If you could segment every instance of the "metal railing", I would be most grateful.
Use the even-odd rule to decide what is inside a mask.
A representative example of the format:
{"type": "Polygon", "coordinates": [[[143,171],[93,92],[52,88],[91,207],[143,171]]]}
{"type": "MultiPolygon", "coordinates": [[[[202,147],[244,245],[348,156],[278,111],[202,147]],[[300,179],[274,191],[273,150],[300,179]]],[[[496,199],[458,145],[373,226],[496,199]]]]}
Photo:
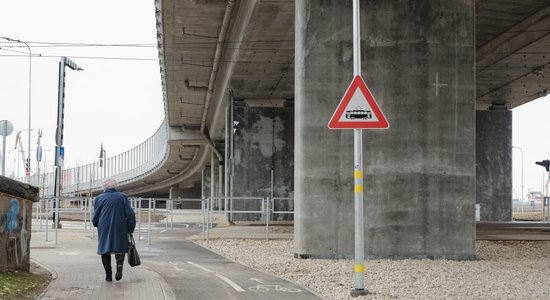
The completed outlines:
{"type": "MultiPolygon", "coordinates": [[[[294,214],[293,210],[283,210],[279,207],[293,207],[293,199],[282,197],[263,197],[237,197],[227,198],[227,203],[237,200],[254,202],[258,205],[249,205],[250,209],[232,210],[230,206],[223,209],[215,208],[215,203],[225,202],[226,198],[222,197],[213,197],[201,199],[140,198],[133,197],[128,199],[135,213],[136,223],[136,230],[135,235],[138,241],[142,239],[141,232],[146,232],[147,244],[152,245],[153,223],[158,230],[160,222],[154,220],[159,216],[164,217],[164,230],[173,229],[175,216],[194,215],[201,219],[198,223],[202,229],[203,240],[209,241],[211,230],[214,229],[212,213],[218,213],[228,216],[234,214],[255,214],[260,215],[260,222],[265,223],[265,239],[269,240],[269,229],[276,215],[294,214]],[[142,230],[143,222],[147,228],[142,230]],[[282,206],[281,202],[289,202],[282,206]],[[148,219],[142,222],[144,216],[148,219]],[[183,204],[178,208],[177,203],[183,204]],[[260,209],[253,208],[256,206],[260,209]]],[[[49,238],[49,225],[55,222],[53,218],[54,214],[61,216],[79,214],[83,215],[83,224],[85,232],[91,229],[92,239],[96,237],[96,230],[92,225],[94,197],[63,197],[55,198],[51,197],[41,199],[33,205],[33,215],[35,230],[45,230],[46,242],[49,238]]],[[[54,226],[55,242],[57,245],[57,226],[54,226]]]]}
{"type": "MultiPolygon", "coordinates": [[[[73,195],[83,192],[94,191],[101,189],[102,181],[106,178],[111,178],[116,180],[120,185],[138,180],[159,169],[167,158],[168,152],[168,125],[166,117],[162,124],[152,136],[144,142],[137,146],[125,152],[106,159],[101,167],[99,161],[78,167],[62,170],[61,181],[62,195],[72,194],[73,195]]],[[[35,174],[29,177],[16,178],[16,180],[41,187],[43,197],[49,197],[54,195],[55,173],[51,172],[39,175],[35,174]]]]}
{"type": "MultiPolygon", "coordinates": [[[[33,204],[33,210],[34,230],[45,230],[45,240],[49,242],[50,224],[55,224],[54,216],[62,217],[66,220],[68,215],[80,214],[80,217],[73,218],[69,218],[83,221],[84,231],[91,230],[92,238],[95,239],[96,235],[96,228],[94,228],[92,222],[95,198],[87,197],[63,197],[55,198],[44,198],[33,204]]],[[[208,210],[207,199],[180,199],[185,203],[195,203],[199,202],[200,209],[191,209],[184,212],[175,212],[166,208],[157,208],[158,203],[166,203],[174,201],[173,199],[133,198],[129,198],[130,204],[135,213],[136,225],[135,232],[136,240],[141,240],[142,231],[147,233],[146,239],[149,245],[151,245],[153,219],[160,215],[165,217],[166,227],[168,229],[168,217],[179,214],[192,215],[196,215],[200,217],[202,230],[204,239],[208,239],[207,218],[208,210]],[[148,221],[142,222],[142,215],[146,215],[148,221]],[[146,223],[147,229],[142,229],[143,223],[146,223]]],[[[58,226],[52,226],[55,234],[55,242],[57,245],[58,239],[58,226]]],[[[169,225],[173,229],[173,223],[169,225]]],[[[60,218],[59,223],[63,223],[60,218]]]]}
{"type": "MultiPolygon", "coordinates": [[[[213,211],[224,212],[226,220],[233,220],[233,214],[253,214],[260,215],[260,220],[258,221],[265,223],[265,239],[269,241],[269,228],[271,223],[274,219],[274,215],[279,215],[294,214],[293,208],[294,201],[292,198],[284,197],[272,197],[274,198],[266,197],[217,197],[209,197],[207,202],[208,206],[208,216],[210,216],[213,211]],[[255,202],[257,203],[245,205],[247,208],[234,209],[234,201],[255,202]],[[228,203],[227,207],[215,209],[213,204],[221,203],[228,203]],[[281,207],[290,207],[286,210],[282,210],[281,207]],[[282,205],[281,202],[288,202],[287,205],[282,205]],[[275,204],[279,202],[279,206],[275,204]]],[[[209,217],[207,221],[208,232],[211,228],[212,228],[211,217],[209,217]]],[[[208,237],[208,233],[207,231],[207,239],[208,237]]]]}

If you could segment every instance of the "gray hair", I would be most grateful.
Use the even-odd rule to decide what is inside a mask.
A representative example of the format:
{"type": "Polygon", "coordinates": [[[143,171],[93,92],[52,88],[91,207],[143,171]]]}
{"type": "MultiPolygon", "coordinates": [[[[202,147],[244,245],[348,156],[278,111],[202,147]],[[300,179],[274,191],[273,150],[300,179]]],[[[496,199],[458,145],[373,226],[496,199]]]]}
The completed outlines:
{"type": "Polygon", "coordinates": [[[112,189],[117,188],[117,182],[115,180],[111,179],[107,179],[103,182],[102,186],[104,190],[108,189],[112,189]]]}

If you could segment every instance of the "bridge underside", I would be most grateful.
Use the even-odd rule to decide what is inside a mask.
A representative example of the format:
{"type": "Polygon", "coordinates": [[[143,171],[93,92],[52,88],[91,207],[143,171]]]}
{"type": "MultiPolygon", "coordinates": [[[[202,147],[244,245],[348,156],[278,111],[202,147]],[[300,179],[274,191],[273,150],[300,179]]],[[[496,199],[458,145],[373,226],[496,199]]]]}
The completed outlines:
{"type": "MultiPolygon", "coordinates": [[[[511,167],[511,109],[550,93],[550,78],[544,74],[549,61],[550,6],[542,1],[483,0],[454,0],[444,2],[408,1],[407,5],[362,3],[363,76],[390,122],[391,128],[385,131],[365,133],[366,238],[374,242],[367,249],[368,255],[383,257],[428,257],[471,258],[474,254],[474,204],[481,204],[482,216],[487,219],[508,218],[507,212],[492,214],[496,207],[505,206],[511,186],[511,167]],[[480,190],[504,190],[508,193],[479,193],[480,190]],[[495,161],[506,167],[495,168],[495,161]]],[[[123,186],[128,193],[139,195],[168,194],[169,188],[183,189],[201,185],[201,171],[221,157],[227,170],[232,129],[225,131],[231,112],[227,111],[231,90],[235,100],[256,107],[295,107],[294,133],[286,139],[294,139],[296,222],[296,254],[325,257],[346,256],[352,252],[352,141],[351,132],[326,130],[326,124],[352,76],[351,4],[338,1],[278,1],[167,0],[156,2],[162,79],[170,134],[169,155],[164,165],[144,180],[123,186]]]]}

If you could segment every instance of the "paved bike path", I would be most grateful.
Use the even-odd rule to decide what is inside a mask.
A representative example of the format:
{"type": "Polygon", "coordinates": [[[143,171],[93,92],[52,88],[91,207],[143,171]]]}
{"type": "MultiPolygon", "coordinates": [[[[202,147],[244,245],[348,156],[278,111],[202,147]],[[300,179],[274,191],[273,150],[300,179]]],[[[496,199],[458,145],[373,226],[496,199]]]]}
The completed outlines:
{"type": "Polygon", "coordinates": [[[277,277],[269,275],[233,262],[188,240],[189,236],[200,233],[200,228],[176,228],[167,232],[159,227],[153,228],[154,233],[150,247],[142,232],[142,241],[136,241],[143,265],[132,268],[125,262],[122,281],[105,282],[100,257],[96,254],[97,240],[92,239],[92,233],[70,223],[63,229],[58,230],[58,244],[53,243],[53,231],[49,233],[49,242],[45,241],[44,231],[33,231],[31,241],[31,259],[50,270],[54,275],[54,279],[41,299],[173,299],[309,299],[323,299],[303,287],[277,277]]]}

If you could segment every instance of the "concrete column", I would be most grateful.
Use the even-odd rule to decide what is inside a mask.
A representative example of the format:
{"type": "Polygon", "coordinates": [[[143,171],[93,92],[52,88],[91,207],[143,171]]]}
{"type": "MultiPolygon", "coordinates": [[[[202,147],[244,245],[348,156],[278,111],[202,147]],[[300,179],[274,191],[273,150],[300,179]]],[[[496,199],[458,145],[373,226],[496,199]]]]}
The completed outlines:
{"type": "MultiPolygon", "coordinates": [[[[237,197],[252,197],[256,198],[275,197],[290,197],[293,189],[293,154],[294,110],[289,107],[252,107],[241,105],[236,105],[234,113],[234,120],[238,122],[234,136],[235,176],[233,182],[233,195],[237,197]]],[[[252,201],[235,199],[233,203],[234,210],[253,210],[260,211],[262,202],[256,200],[252,201]]],[[[257,221],[261,219],[261,214],[234,214],[233,221],[257,221]]],[[[293,211],[292,203],[288,201],[276,201],[275,211],[293,211]]],[[[274,220],[292,220],[292,214],[278,214],[274,216],[274,220]]]]}
{"type": "MultiPolygon", "coordinates": [[[[183,199],[200,199],[201,197],[201,188],[200,184],[195,186],[185,187],[180,187],[180,192],[183,199]]],[[[184,209],[200,209],[201,205],[200,202],[194,201],[192,202],[188,201],[184,201],[183,206],[184,209]]]]}
{"type": "Polygon", "coordinates": [[[480,204],[480,221],[512,221],[512,112],[508,110],[490,110],[488,111],[477,111],[476,118],[476,203],[480,204]]]}
{"type": "Polygon", "coordinates": [[[169,192],[169,198],[173,199],[177,199],[180,194],[183,198],[182,191],[182,190],[179,185],[174,185],[170,187],[169,192]]]}
{"type": "Polygon", "coordinates": [[[169,189],[169,193],[168,197],[171,198],[175,197],[173,196],[175,192],[174,191],[174,186],[171,186],[169,189]]]}
{"type": "Polygon", "coordinates": [[[203,194],[205,198],[206,198],[210,197],[211,189],[211,167],[210,165],[206,165],[202,172],[203,176],[202,196],[203,194]]]}
{"type": "MultiPolygon", "coordinates": [[[[428,258],[473,259],[475,255],[475,122],[474,83],[474,26],[473,1],[460,0],[440,1],[411,0],[407,1],[362,1],[362,75],[391,125],[391,129],[364,131],[365,223],[366,256],[370,258],[428,258]]],[[[352,79],[353,74],[352,35],[352,3],[336,0],[296,1],[295,118],[295,252],[296,257],[353,257],[353,135],[351,130],[327,130],[327,123],[352,79]]]]}

